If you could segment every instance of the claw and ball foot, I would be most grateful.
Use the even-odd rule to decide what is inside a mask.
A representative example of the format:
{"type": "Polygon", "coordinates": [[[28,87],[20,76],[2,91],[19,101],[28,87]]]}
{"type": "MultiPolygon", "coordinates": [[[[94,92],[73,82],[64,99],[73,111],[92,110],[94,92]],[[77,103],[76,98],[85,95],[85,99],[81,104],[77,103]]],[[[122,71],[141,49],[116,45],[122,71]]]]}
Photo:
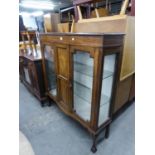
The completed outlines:
{"type": "Polygon", "coordinates": [[[93,135],[93,144],[91,148],[91,150],[94,154],[97,150],[96,145],[97,136],[95,135],[93,135]]]}
{"type": "Polygon", "coordinates": [[[96,153],[97,149],[95,145],[93,145],[91,149],[92,152],[95,153],[96,153]]]}

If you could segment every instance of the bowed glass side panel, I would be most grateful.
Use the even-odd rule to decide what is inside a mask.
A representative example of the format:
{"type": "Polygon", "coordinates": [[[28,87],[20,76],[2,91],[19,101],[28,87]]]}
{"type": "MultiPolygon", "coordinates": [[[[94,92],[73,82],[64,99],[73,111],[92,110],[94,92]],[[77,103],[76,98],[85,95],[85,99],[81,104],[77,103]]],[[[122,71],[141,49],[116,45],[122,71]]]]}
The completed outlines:
{"type": "Polygon", "coordinates": [[[81,117],[82,119],[86,121],[90,121],[91,115],[91,105],[92,95],[93,77],[93,68],[94,62],[93,58],[91,58],[89,53],[82,51],[75,51],[77,52],[73,54],[73,80],[74,104],[74,109],[77,115],[81,117]]]}
{"type": "Polygon", "coordinates": [[[56,75],[55,66],[54,53],[54,49],[51,48],[51,46],[47,46],[46,44],[44,51],[45,66],[45,70],[47,79],[48,87],[48,91],[49,91],[51,95],[56,96],[57,94],[57,86],[56,75]]]}
{"type": "Polygon", "coordinates": [[[104,63],[102,78],[102,82],[101,97],[100,102],[99,119],[98,126],[100,126],[107,121],[109,117],[109,113],[111,102],[112,93],[114,77],[115,69],[116,58],[116,54],[111,54],[113,55],[108,55],[104,56],[104,63]]]}

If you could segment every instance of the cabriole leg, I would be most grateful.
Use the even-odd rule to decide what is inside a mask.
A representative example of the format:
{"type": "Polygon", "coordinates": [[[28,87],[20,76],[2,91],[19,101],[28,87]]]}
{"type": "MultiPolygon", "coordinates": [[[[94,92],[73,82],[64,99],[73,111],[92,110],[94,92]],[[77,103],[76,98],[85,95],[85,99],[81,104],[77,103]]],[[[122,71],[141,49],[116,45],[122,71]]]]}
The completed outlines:
{"type": "Polygon", "coordinates": [[[91,148],[91,150],[94,154],[97,150],[96,145],[97,136],[95,135],[93,135],[93,144],[91,148]]]}

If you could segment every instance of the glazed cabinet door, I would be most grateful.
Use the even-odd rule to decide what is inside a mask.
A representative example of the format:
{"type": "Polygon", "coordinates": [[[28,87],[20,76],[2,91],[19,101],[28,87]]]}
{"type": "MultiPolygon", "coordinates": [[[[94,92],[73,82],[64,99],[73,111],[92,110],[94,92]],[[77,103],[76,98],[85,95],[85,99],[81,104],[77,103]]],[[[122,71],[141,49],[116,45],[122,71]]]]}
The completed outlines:
{"type": "Polygon", "coordinates": [[[49,44],[47,44],[42,47],[43,49],[42,48],[43,66],[44,72],[45,82],[46,90],[54,100],[55,99],[57,98],[57,79],[56,74],[57,76],[56,67],[56,54],[55,47],[49,44]]]}
{"type": "Polygon", "coordinates": [[[70,81],[70,71],[69,54],[69,46],[65,45],[56,45],[57,57],[57,67],[58,75],[57,73],[58,85],[58,102],[63,110],[68,111],[68,112],[72,110],[72,108],[70,102],[71,97],[70,96],[70,86],[71,88],[70,81]]]}
{"type": "Polygon", "coordinates": [[[73,108],[75,113],[79,118],[88,123],[92,122],[91,121],[91,112],[93,93],[94,67],[94,52],[93,48],[76,47],[72,46],[71,49],[71,53],[72,79],[72,86],[73,84],[72,93],[73,91],[72,98],[73,108]]]}

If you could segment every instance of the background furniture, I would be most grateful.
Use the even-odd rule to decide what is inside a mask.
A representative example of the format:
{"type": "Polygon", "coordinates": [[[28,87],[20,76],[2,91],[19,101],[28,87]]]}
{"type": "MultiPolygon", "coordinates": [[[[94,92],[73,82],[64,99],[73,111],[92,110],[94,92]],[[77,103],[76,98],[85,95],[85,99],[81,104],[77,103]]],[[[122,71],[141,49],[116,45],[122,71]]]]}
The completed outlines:
{"type": "Polygon", "coordinates": [[[24,49],[27,54],[31,55],[32,53],[32,55],[37,53],[37,40],[36,31],[34,30],[25,30],[27,31],[22,31],[20,32],[22,39],[21,46],[23,44],[24,49]],[[27,40],[25,40],[26,37],[27,40]]]}
{"type": "Polygon", "coordinates": [[[44,102],[46,99],[45,90],[43,74],[42,64],[42,60],[40,55],[35,56],[31,55],[26,55],[28,54],[24,53],[21,52],[19,56],[19,65],[20,79],[23,84],[29,89],[29,91],[37,97],[41,103],[41,106],[44,106],[44,102]]]}
{"type": "Polygon", "coordinates": [[[124,34],[116,33],[109,34],[97,33],[56,33],[49,33],[45,34],[40,34],[41,45],[43,61],[43,65],[46,90],[47,94],[51,99],[55,101],[62,111],[83,125],[91,134],[93,138],[93,144],[91,150],[96,153],[96,148],[97,138],[100,132],[105,129],[105,137],[108,138],[110,125],[112,117],[113,108],[113,104],[115,100],[115,96],[119,78],[122,56],[124,34]]]}
{"type": "Polygon", "coordinates": [[[59,13],[52,13],[50,14],[45,14],[44,17],[44,26],[45,32],[58,32],[58,29],[57,24],[60,23],[60,17],[59,13]]]}

